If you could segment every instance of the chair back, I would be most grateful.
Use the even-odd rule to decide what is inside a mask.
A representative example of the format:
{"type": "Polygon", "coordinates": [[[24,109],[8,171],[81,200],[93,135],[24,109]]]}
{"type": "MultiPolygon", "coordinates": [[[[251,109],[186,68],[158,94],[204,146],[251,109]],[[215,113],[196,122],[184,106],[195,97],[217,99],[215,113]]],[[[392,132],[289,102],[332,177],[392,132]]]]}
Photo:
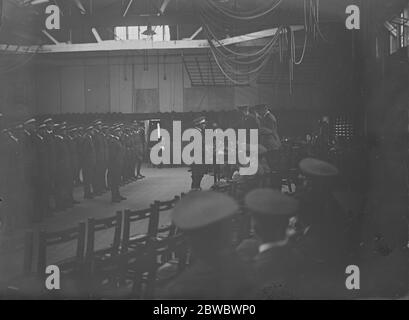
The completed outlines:
{"type": "MultiPolygon", "coordinates": [[[[75,256],[71,257],[65,257],[59,261],[52,262],[60,267],[60,269],[68,271],[76,269],[82,264],[84,256],[85,240],[85,234],[86,228],[84,222],[77,224],[79,226],[55,232],[47,232],[41,231],[39,235],[37,272],[41,275],[45,273],[45,269],[49,262],[47,260],[47,252],[50,247],[68,244],[76,241],[76,249],[75,256]]],[[[30,256],[29,250],[26,255],[30,256]]]]}

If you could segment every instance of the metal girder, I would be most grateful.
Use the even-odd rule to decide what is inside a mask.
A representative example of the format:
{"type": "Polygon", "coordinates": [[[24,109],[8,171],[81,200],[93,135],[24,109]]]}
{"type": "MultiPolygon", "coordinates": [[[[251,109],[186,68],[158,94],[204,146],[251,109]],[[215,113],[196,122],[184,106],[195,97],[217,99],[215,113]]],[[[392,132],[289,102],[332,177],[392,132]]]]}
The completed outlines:
{"type": "MultiPolygon", "coordinates": [[[[47,53],[62,53],[85,52],[115,51],[134,50],[172,50],[195,49],[205,49],[209,48],[209,44],[207,40],[189,40],[167,41],[132,40],[131,40],[110,40],[97,43],[73,44],[60,43],[53,45],[43,45],[39,51],[37,46],[22,46],[16,51],[12,51],[15,53],[20,53],[34,52],[46,54],[47,53]]],[[[264,38],[272,36],[277,32],[278,28],[273,28],[244,35],[227,38],[220,41],[220,44],[214,44],[215,46],[224,45],[232,45],[248,41],[252,41],[256,39],[264,38]]],[[[0,44],[0,51],[8,51],[9,45],[5,44],[0,44]]],[[[294,31],[303,30],[305,26],[293,26],[291,27],[294,31]]]]}

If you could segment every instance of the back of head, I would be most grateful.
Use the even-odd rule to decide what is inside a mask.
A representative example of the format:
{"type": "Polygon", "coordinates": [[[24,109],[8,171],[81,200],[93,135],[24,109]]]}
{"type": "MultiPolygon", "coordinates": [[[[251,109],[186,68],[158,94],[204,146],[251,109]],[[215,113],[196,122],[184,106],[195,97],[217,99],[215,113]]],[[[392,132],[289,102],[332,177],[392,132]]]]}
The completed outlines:
{"type": "Polygon", "coordinates": [[[251,211],[255,221],[256,234],[264,243],[282,240],[286,237],[286,231],[291,217],[295,215],[298,208],[298,201],[289,196],[285,195],[278,191],[271,189],[257,189],[250,192],[245,198],[246,207],[251,211]]]}
{"type": "Polygon", "coordinates": [[[173,211],[172,216],[173,223],[187,234],[190,239],[192,247],[197,255],[206,260],[212,260],[220,257],[231,248],[231,219],[238,209],[238,206],[233,199],[223,194],[209,191],[204,192],[195,192],[188,195],[183,198],[178,202],[173,211]]]}

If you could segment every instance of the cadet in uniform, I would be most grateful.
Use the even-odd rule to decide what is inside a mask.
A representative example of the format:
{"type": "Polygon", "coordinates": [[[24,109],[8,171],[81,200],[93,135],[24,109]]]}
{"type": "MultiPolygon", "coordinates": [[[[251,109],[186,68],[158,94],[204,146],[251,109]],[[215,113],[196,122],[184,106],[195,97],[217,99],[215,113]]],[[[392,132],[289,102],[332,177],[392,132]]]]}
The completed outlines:
{"type": "Polygon", "coordinates": [[[94,129],[92,137],[94,144],[96,161],[94,169],[93,180],[92,184],[93,188],[94,196],[99,196],[103,194],[104,188],[105,182],[104,184],[105,177],[104,179],[105,157],[105,145],[104,138],[103,134],[101,130],[102,126],[102,122],[100,120],[96,120],[93,124],[94,129]]]}
{"type": "Polygon", "coordinates": [[[191,174],[192,180],[191,189],[195,191],[197,190],[201,190],[201,182],[203,178],[207,171],[207,167],[204,163],[205,155],[205,142],[204,135],[206,127],[206,118],[204,117],[199,117],[193,121],[196,130],[198,130],[202,136],[202,164],[195,164],[195,163],[191,165],[191,174]]]}
{"type": "Polygon", "coordinates": [[[231,218],[238,212],[238,204],[231,198],[221,193],[207,192],[193,192],[181,199],[176,205],[172,214],[173,223],[186,234],[192,248],[192,256],[194,260],[181,274],[164,289],[163,298],[174,299],[240,299],[244,297],[252,285],[250,270],[240,260],[236,254],[232,245],[232,223],[231,218]]]}
{"type": "Polygon", "coordinates": [[[49,147],[46,140],[47,132],[47,125],[43,123],[38,128],[37,134],[39,137],[38,149],[39,161],[39,174],[40,178],[39,187],[39,199],[41,211],[38,218],[40,222],[43,219],[51,214],[50,200],[51,184],[50,167],[49,160],[50,158],[48,153],[49,151],[49,147]]]}
{"type": "Polygon", "coordinates": [[[110,136],[109,145],[109,151],[108,174],[108,178],[112,196],[112,201],[117,203],[123,200],[126,200],[126,198],[120,195],[119,188],[121,181],[121,175],[123,167],[124,157],[125,153],[125,149],[120,140],[122,130],[120,126],[117,127],[114,127],[110,136]]]}
{"type": "Polygon", "coordinates": [[[19,190],[21,204],[22,208],[22,214],[19,218],[18,224],[22,226],[26,225],[32,218],[32,213],[34,194],[34,180],[33,171],[36,171],[35,164],[35,153],[33,143],[31,140],[31,136],[28,132],[24,130],[23,124],[17,124],[14,129],[14,133],[17,138],[19,142],[20,153],[21,155],[22,168],[23,182],[20,186],[20,192],[19,190]]]}
{"type": "Polygon", "coordinates": [[[83,176],[84,196],[85,199],[92,199],[94,196],[91,189],[93,174],[95,169],[96,161],[96,156],[94,143],[93,136],[93,127],[89,126],[85,131],[82,141],[81,152],[82,172],[83,176]]]}
{"type": "Polygon", "coordinates": [[[142,179],[146,177],[145,176],[141,174],[141,169],[144,158],[145,146],[145,133],[144,129],[142,125],[138,125],[137,130],[135,135],[135,139],[136,159],[136,172],[137,172],[136,176],[138,179],[142,179]]]}
{"type": "Polygon", "coordinates": [[[46,146],[48,158],[47,162],[48,168],[48,173],[47,177],[49,178],[47,191],[48,193],[49,203],[53,197],[55,201],[55,191],[56,163],[56,151],[54,129],[54,122],[52,118],[46,118],[43,123],[46,125],[46,132],[43,136],[46,146]]]}
{"type": "Polygon", "coordinates": [[[280,161],[280,156],[279,152],[281,147],[281,141],[278,132],[278,123],[276,118],[271,112],[267,106],[262,106],[262,115],[260,115],[260,129],[264,129],[265,133],[262,138],[263,138],[261,144],[267,148],[268,152],[267,159],[268,159],[268,163],[271,169],[277,169],[280,161]]]}
{"type": "MultiPolygon", "coordinates": [[[[72,181],[73,187],[77,185],[79,185],[79,181],[80,161],[80,154],[78,140],[77,142],[78,136],[78,128],[74,127],[70,127],[68,131],[67,137],[69,142],[71,159],[72,167],[72,181]]],[[[73,204],[77,204],[80,202],[73,200],[73,204]]]]}
{"type": "Polygon", "coordinates": [[[8,233],[13,231],[17,227],[23,213],[23,208],[19,194],[21,191],[21,186],[24,182],[24,179],[22,167],[21,151],[18,139],[15,137],[10,129],[3,129],[0,140],[1,152],[1,161],[3,168],[1,175],[1,182],[3,185],[1,197],[3,200],[2,202],[3,212],[4,230],[8,233]]]}
{"type": "Polygon", "coordinates": [[[29,193],[33,196],[32,203],[33,203],[32,212],[30,219],[31,222],[38,222],[42,220],[43,215],[47,212],[47,208],[44,202],[46,186],[44,186],[41,168],[41,162],[44,156],[46,156],[44,140],[36,131],[36,119],[28,119],[24,124],[24,130],[26,138],[30,146],[31,160],[31,164],[30,166],[32,171],[31,178],[31,184],[32,191],[29,193]]]}
{"type": "Polygon", "coordinates": [[[56,142],[56,168],[57,172],[56,177],[56,210],[59,211],[64,210],[73,206],[72,199],[72,173],[71,162],[70,149],[69,142],[66,135],[66,127],[64,123],[63,124],[55,126],[56,130],[55,140],[56,142]]]}

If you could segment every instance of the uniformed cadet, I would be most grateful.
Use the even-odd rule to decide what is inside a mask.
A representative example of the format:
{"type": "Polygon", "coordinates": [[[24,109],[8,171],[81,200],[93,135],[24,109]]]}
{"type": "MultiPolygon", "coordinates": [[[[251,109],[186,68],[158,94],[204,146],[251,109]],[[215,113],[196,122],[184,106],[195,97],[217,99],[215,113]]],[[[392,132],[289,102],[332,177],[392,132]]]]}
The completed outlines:
{"type": "Polygon", "coordinates": [[[82,173],[83,177],[84,195],[84,199],[92,199],[94,196],[91,189],[93,174],[95,169],[96,161],[96,156],[93,137],[93,125],[86,128],[82,141],[81,152],[82,173]]]}
{"type": "Polygon", "coordinates": [[[126,200],[126,198],[120,195],[119,188],[121,181],[121,176],[123,168],[124,159],[125,153],[125,148],[121,142],[121,136],[122,130],[120,126],[112,127],[112,134],[110,135],[109,146],[108,178],[109,184],[111,190],[112,198],[112,202],[117,203],[123,200],[126,200]]]}
{"type": "Polygon", "coordinates": [[[109,126],[107,125],[103,125],[101,130],[104,138],[104,148],[105,154],[104,159],[105,159],[104,163],[103,174],[103,187],[106,192],[107,190],[108,192],[109,188],[107,180],[107,175],[109,159],[109,126]]]}
{"type": "MultiPolygon", "coordinates": [[[[70,127],[68,131],[67,137],[69,141],[70,151],[71,160],[72,166],[72,179],[73,187],[79,185],[79,181],[80,161],[80,152],[78,140],[78,128],[76,127],[70,127]]],[[[73,199],[74,204],[75,204],[79,203],[73,199]]]]}
{"type": "Polygon", "coordinates": [[[134,176],[134,174],[132,174],[132,145],[131,136],[129,128],[128,128],[124,126],[123,131],[121,137],[121,142],[123,146],[125,149],[125,153],[123,166],[122,173],[122,180],[124,184],[130,182],[134,176]]]}
{"type": "Polygon", "coordinates": [[[31,159],[30,170],[32,170],[30,178],[32,191],[29,191],[33,198],[32,199],[33,206],[31,211],[30,220],[32,222],[38,222],[42,220],[43,216],[47,211],[44,201],[44,187],[42,174],[41,169],[41,165],[42,157],[46,156],[45,149],[44,140],[36,131],[36,119],[28,119],[24,124],[25,139],[29,145],[31,155],[31,159]]]}
{"type": "Polygon", "coordinates": [[[79,186],[82,185],[81,173],[82,171],[82,146],[84,134],[84,128],[80,125],[77,129],[76,133],[74,135],[74,139],[76,144],[76,148],[78,153],[78,165],[76,173],[75,171],[74,184],[75,186],[79,186]]]}
{"type": "Polygon", "coordinates": [[[300,264],[290,242],[290,236],[288,230],[290,218],[296,215],[298,207],[298,201],[291,197],[283,194],[279,191],[270,189],[256,189],[247,194],[245,198],[245,202],[246,206],[252,214],[254,221],[254,226],[256,235],[259,240],[257,249],[258,253],[254,259],[255,289],[249,297],[260,299],[286,299],[295,298],[295,292],[294,284],[298,272],[297,268],[300,264]]]}
{"type": "Polygon", "coordinates": [[[195,191],[196,190],[201,190],[201,182],[204,176],[208,170],[207,171],[207,167],[204,163],[205,155],[204,149],[205,151],[205,144],[204,133],[206,128],[206,124],[207,122],[205,117],[203,116],[198,118],[193,121],[194,127],[195,129],[199,131],[202,136],[202,164],[195,164],[195,163],[191,165],[191,174],[192,180],[191,189],[195,191]]]}
{"type": "Polygon", "coordinates": [[[141,168],[143,163],[145,150],[145,132],[144,128],[142,124],[139,124],[136,131],[135,137],[136,161],[136,176],[138,179],[142,179],[146,177],[145,176],[141,174],[141,168]]]}
{"type": "Polygon", "coordinates": [[[43,122],[46,126],[46,132],[43,136],[44,140],[46,144],[48,159],[47,163],[48,167],[48,175],[49,179],[48,184],[48,191],[49,203],[53,198],[55,202],[55,182],[56,174],[56,150],[55,141],[54,126],[54,122],[52,118],[46,118],[43,122]]]}
{"type": "Polygon", "coordinates": [[[270,168],[277,169],[280,162],[280,156],[281,142],[280,137],[278,133],[278,123],[276,117],[272,114],[267,105],[257,107],[256,109],[260,114],[260,129],[264,128],[264,134],[262,135],[261,144],[267,148],[268,152],[267,157],[270,168]]]}
{"type": "Polygon", "coordinates": [[[236,254],[232,245],[232,224],[231,220],[238,210],[238,205],[232,198],[220,193],[207,191],[190,193],[179,201],[173,211],[172,216],[173,223],[186,234],[191,245],[193,261],[183,272],[164,289],[163,298],[174,299],[240,299],[245,297],[252,285],[250,270],[240,260],[236,254]]]}
{"type": "Polygon", "coordinates": [[[56,133],[55,137],[56,145],[56,167],[57,171],[56,178],[56,210],[59,211],[64,210],[73,206],[72,194],[73,190],[72,183],[72,169],[71,162],[70,147],[68,139],[66,133],[66,126],[64,122],[60,125],[55,125],[56,133]]]}
{"type": "Polygon", "coordinates": [[[94,193],[94,196],[101,196],[104,190],[105,160],[106,162],[105,155],[105,146],[104,137],[102,131],[101,132],[102,126],[102,120],[97,120],[93,122],[94,131],[93,129],[93,136],[92,136],[94,144],[96,161],[94,169],[92,184],[94,193]]]}
{"type": "Polygon", "coordinates": [[[19,193],[21,203],[22,207],[22,214],[19,218],[18,224],[21,226],[25,226],[31,221],[34,203],[33,204],[34,196],[34,182],[33,171],[35,171],[35,152],[34,145],[28,132],[24,130],[24,125],[20,123],[15,126],[13,131],[19,142],[20,153],[21,155],[22,168],[23,182],[20,187],[21,189],[19,193]]]}
{"type": "Polygon", "coordinates": [[[3,199],[6,193],[6,185],[4,179],[6,172],[6,159],[8,150],[6,148],[6,144],[4,140],[3,133],[3,115],[0,111],[0,153],[3,157],[0,157],[0,178],[1,176],[0,183],[0,230],[4,230],[5,226],[5,222],[6,220],[3,199]]]}
{"type": "Polygon", "coordinates": [[[2,201],[4,229],[7,233],[12,232],[15,228],[19,226],[19,221],[21,221],[23,213],[23,206],[20,198],[21,186],[24,182],[22,155],[18,139],[14,135],[10,129],[4,129],[1,133],[0,144],[2,154],[1,161],[3,167],[1,175],[2,191],[1,197],[2,201]]]}
{"type": "Polygon", "coordinates": [[[40,200],[39,198],[40,208],[40,215],[37,217],[39,221],[43,220],[47,216],[51,215],[50,198],[51,179],[50,175],[49,154],[48,155],[49,150],[46,139],[47,131],[47,125],[43,123],[44,124],[39,125],[37,134],[38,136],[38,142],[39,168],[39,174],[40,178],[39,185],[39,191],[38,189],[40,200]]]}

